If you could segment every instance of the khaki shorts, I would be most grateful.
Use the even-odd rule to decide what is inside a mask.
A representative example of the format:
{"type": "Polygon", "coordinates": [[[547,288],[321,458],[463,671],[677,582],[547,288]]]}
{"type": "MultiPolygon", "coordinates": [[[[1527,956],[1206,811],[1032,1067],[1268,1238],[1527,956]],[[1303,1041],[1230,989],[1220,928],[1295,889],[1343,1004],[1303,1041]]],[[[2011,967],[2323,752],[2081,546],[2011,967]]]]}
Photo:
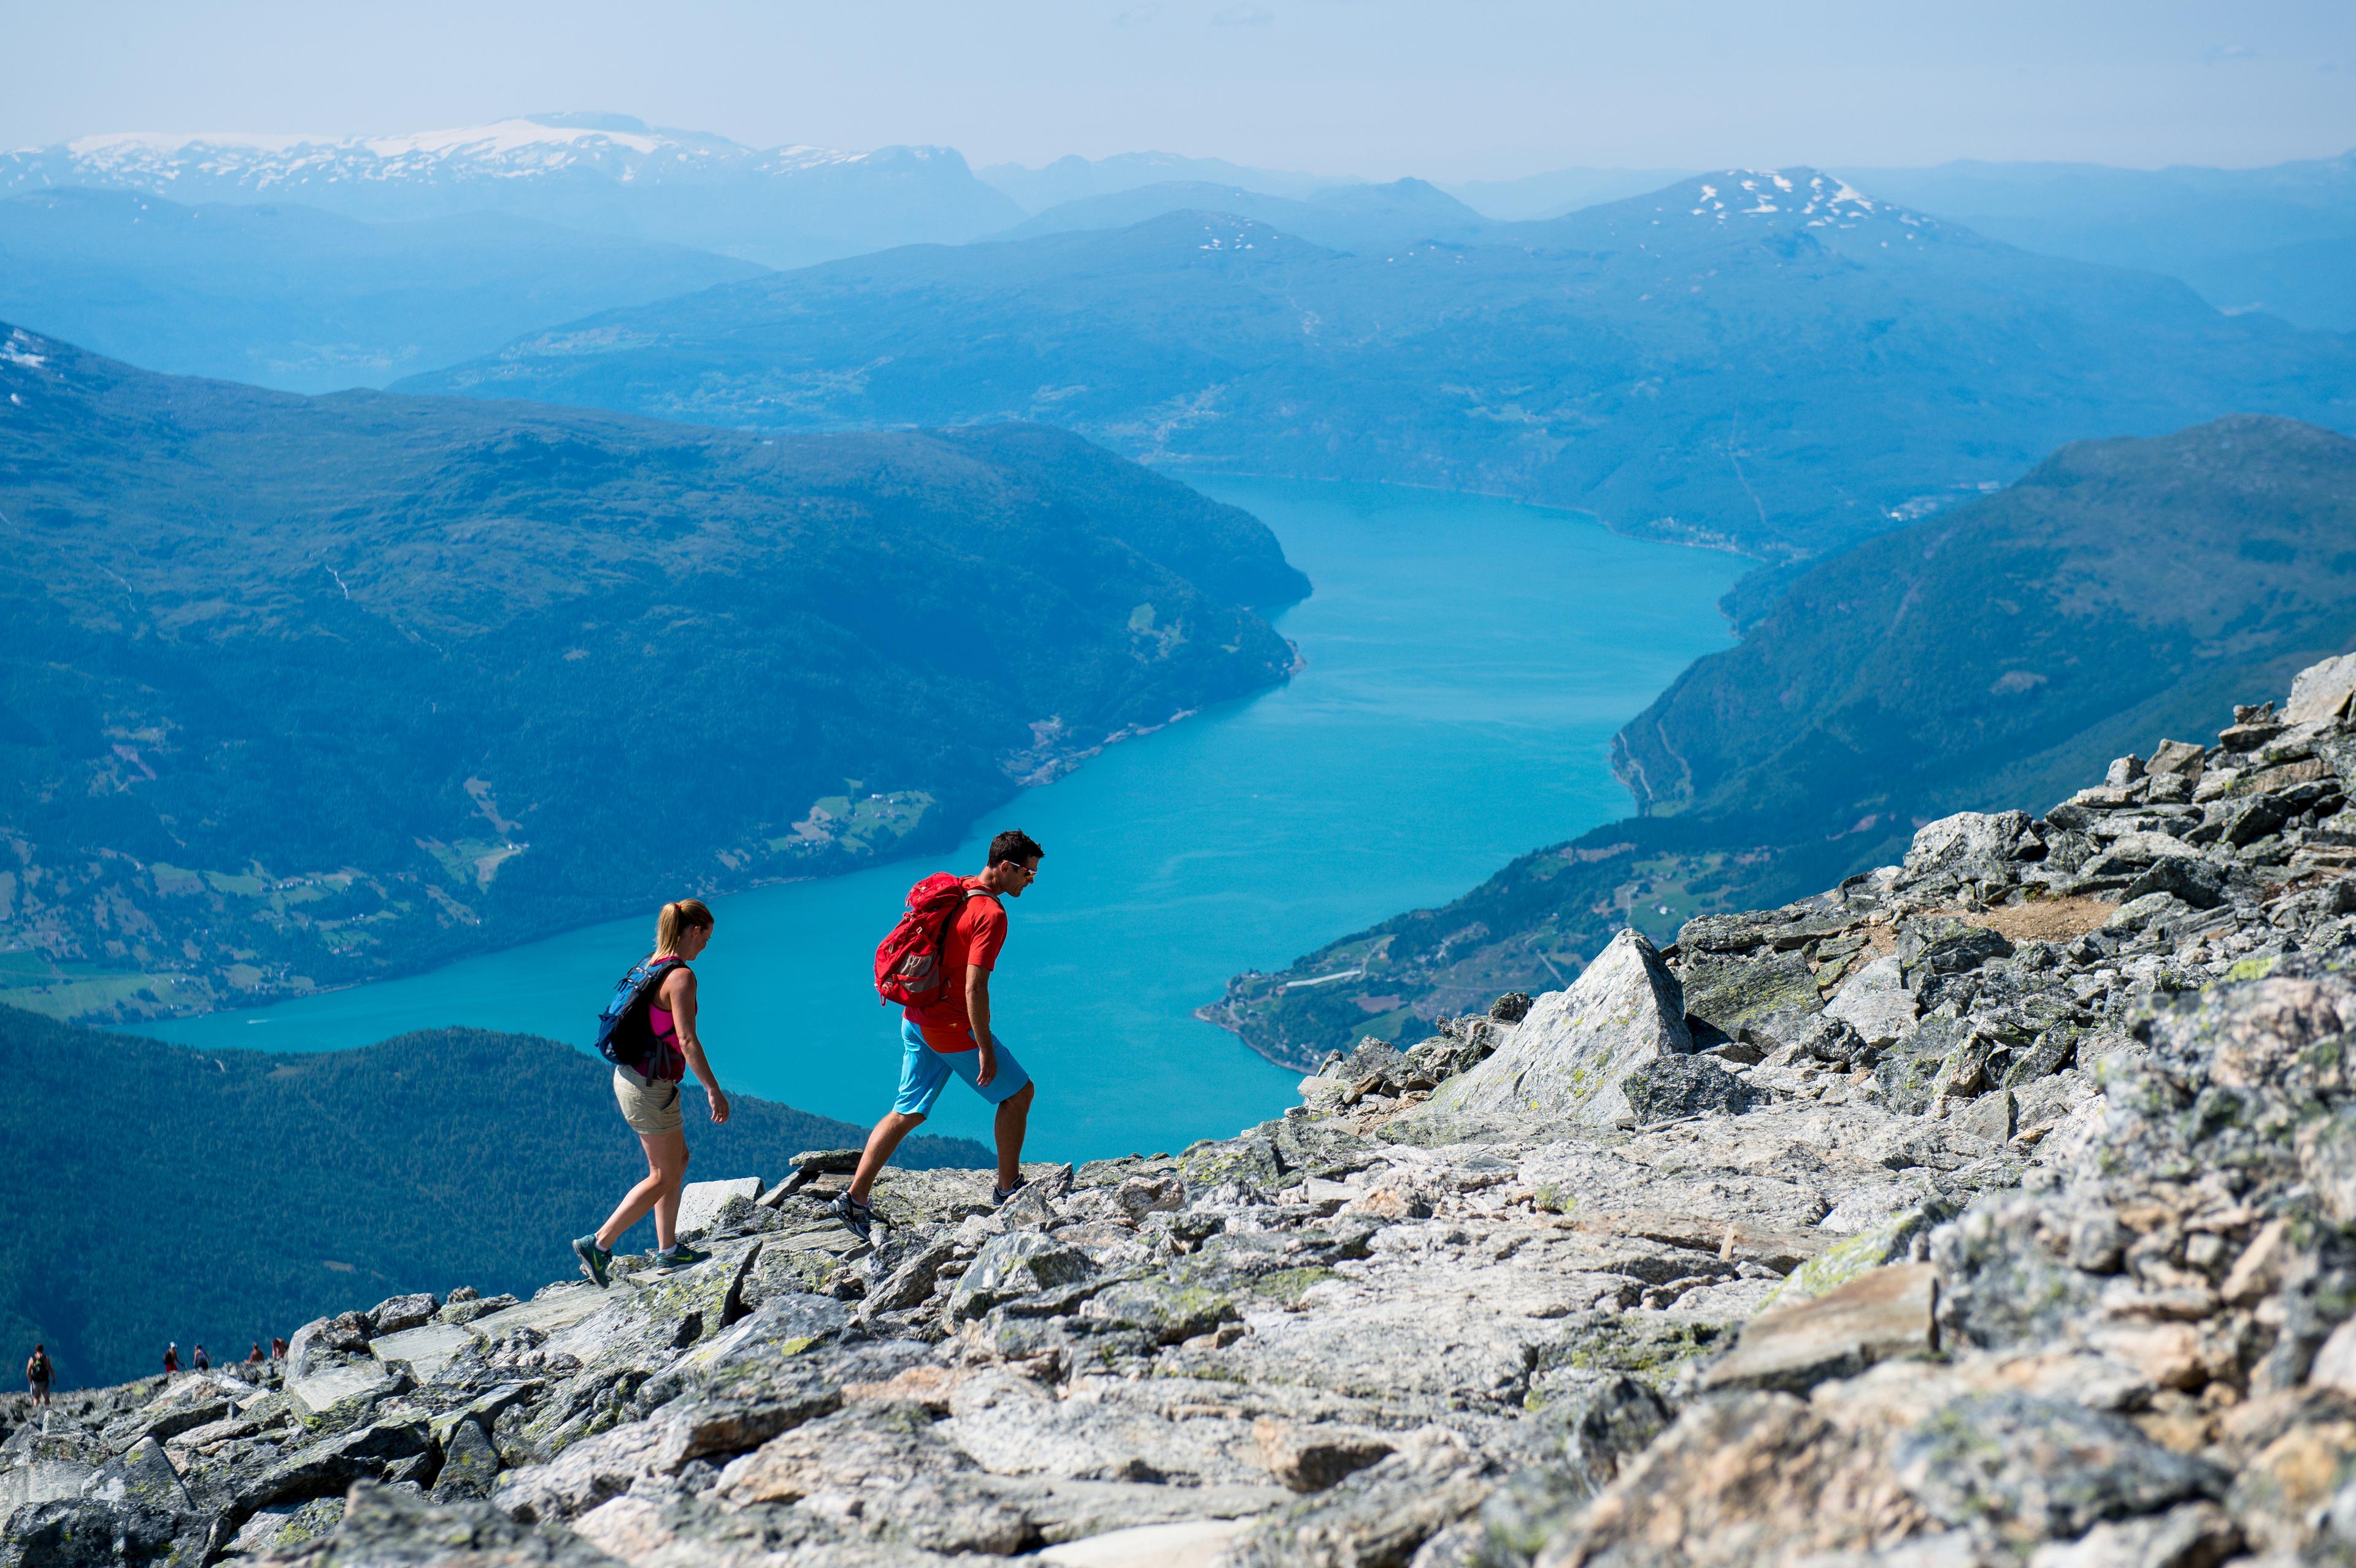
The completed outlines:
{"type": "Polygon", "coordinates": [[[649,1136],[680,1132],[682,1124],[680,1084],[664,1080],[648,1080],[630,1069],[617,1066],[613,1076],[615,1093],[625,1120],[634,1132],[649,1136]]]}

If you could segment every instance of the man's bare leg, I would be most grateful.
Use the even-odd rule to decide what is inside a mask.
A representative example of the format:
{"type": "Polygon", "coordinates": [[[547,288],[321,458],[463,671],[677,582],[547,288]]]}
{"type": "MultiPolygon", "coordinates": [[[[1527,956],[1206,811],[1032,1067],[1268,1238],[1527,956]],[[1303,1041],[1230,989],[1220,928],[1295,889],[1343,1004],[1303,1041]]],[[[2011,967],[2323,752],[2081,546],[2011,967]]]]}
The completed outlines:
{"type": "Polygon", "coordinates": [[[1027,1127],[1027,1114],[1033,1098],[1035,1083],[1029,1083],[997,1107],[994,1118],[995,1141],[998,1154],[997,1190],[1010,1192],[1021,1182],[1021,1156],[1027,1127]]]}
{"type": "Polygon", "coordinates": [[[892,1112],[880,1121],[872,1131],[849,1189],[849,1195],[854,1202],[863,1205],[868,1202],[873,1185],[902,1140],[926,1119],[924,1115],[892,1112]]]}

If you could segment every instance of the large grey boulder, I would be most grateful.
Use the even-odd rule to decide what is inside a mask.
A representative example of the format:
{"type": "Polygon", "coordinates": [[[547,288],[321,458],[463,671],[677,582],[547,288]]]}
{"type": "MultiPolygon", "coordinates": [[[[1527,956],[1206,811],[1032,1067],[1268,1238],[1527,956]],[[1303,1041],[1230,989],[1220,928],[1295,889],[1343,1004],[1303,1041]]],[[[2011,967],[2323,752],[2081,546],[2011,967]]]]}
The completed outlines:
{"type": "Polygon", "coordinates": [[[89,1477],[81,1488],[83,1496],[112,1503],[132,1505],[166,1513],[186,1513],[191,1506],[187,1493],[160,1441],[151,1435],[143,1438],[127,1452],[113,1458],[89,1477]]]}
{"type": "Polygon", "coordinates": [[[951,1295],[951,1318],[960,1321],[985,1313],[991,1307],[1030,1294],[1083,1281],[1096,1271],[1086,1256],[1035,1232],[1012,1232],[992,1238],[982,1246],[951,1295]]]}
{"type": "Polygon", "coordinates": [[[429,1293],[418,1293],[391,1297],[380,1303],[367,1315],[370,1326],[369,1338],[412,1329],[430,1321],[442,1304],[439,1298],[429,1293]]]}
{"type": "Polygon", "coordinates": [[[2290,723],[2327,722],[2346,716],[2356,695],[2356,653],[2349,653],[2308,667],[2295,677],[2284,718],[2290,723]]]}
{"type": "Polygon", "coordinates": [[[1541,996],[1505,1044],[1479,1066],[1442,1085],[1418,1117],[1470,1114],[1502,1120],[1574,1120],[1610,1126],[1633,1114],[1622,1083],[1639,1066],[1665,1056],[1690,1054],[1694,1045],[1686,1023],[1682,988],[1650,942],[1633,929],[1622,931],[1569,989],[1541,996]]]}
{"type": "Polygon", "coordinates": [[[2031,821],[2027,814],[2017,809],[1994,813],[1959,812],[1922,826],[1914,835],[1904,860],[1904,870],[1918,875],[1944,870],[1972,879],[2000,875],[2031,821]]]}
{"type": "Polygon", "coordinates": [[[758,1176],[691,1183],[682,1188],[676,1224],[677,1233],[682,1236],[701,1232],[710,1228],[723,1208],[733,1199],[741,1197],[749,1202],[761,1198],[765,1185],[758,1176]]]}
{"type": "Polygon", "coordinates": [[[1739,1115],[1751,1108],[1760,1096],[1746,1081],[1728,1071],[1715,1059],[1704,1056],[1668,1055],[1655,1058],[1633,1070],[1620,1085],[1638,1125],[1655,1124],[1706,1114],[1739,1115]]]}
{"type": "Polygon", "coordinates": [[[1882,1049],[1912,1035],[1918,1026],[1918,1008],[1915,997],[1905,986],[1901,960],[1893,953],[1873,960],[1847,981],[1824,1010],[1829,1018],[1846,1022],[1870,1045],[1882,1049]]]}

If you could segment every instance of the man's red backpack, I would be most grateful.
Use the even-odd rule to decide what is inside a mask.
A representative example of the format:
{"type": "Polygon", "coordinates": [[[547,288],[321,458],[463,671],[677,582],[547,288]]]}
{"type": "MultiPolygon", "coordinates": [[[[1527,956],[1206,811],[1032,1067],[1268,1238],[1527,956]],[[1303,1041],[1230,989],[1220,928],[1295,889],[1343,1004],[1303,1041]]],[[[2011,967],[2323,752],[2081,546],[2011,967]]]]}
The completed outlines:
{"type": "Polygon", "coordinates": [[[875,950],[875,987],[883,1001],[923,1008],[939,999],[948,979],[942,955],[948,928],[970,891],[958,875],[938,872],[920,880],[908,892],[903,915],[875,950]]]}

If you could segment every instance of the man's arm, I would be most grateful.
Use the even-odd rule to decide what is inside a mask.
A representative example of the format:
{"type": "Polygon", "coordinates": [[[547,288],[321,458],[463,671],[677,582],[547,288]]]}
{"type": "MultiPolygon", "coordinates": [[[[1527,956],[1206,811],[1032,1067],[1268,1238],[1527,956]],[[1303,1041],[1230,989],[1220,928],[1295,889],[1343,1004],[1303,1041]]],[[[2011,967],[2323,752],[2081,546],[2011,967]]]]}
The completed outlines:
{"type": "Polygon", "coordinates": [[[989,991],[990,971],[969,966],[967,971],[966,987],[967,1011],[980,1051],[976,1083],[986,1087],[995,1078],[997,1067],[991,1031],[991,1013],[989,991]]]}

